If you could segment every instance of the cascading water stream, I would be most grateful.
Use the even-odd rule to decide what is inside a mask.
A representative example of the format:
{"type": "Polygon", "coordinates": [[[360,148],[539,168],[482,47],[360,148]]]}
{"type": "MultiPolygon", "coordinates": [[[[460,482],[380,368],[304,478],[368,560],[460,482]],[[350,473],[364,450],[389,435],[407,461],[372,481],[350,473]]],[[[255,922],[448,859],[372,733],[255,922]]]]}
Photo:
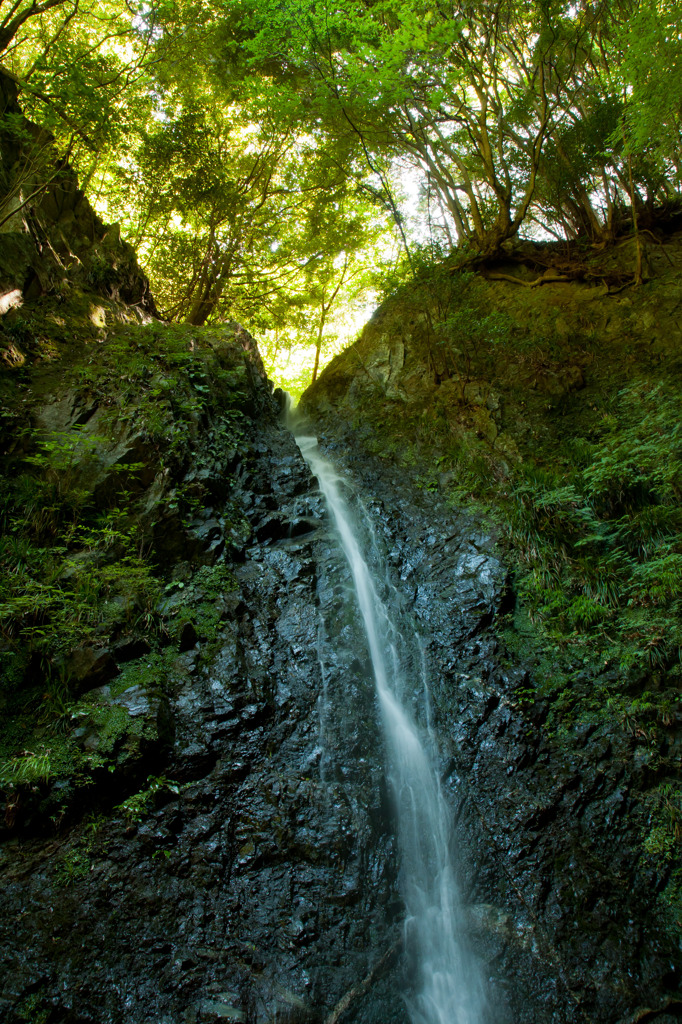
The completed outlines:
{"type": "Polygon", "coordinates": [[[321,454],[315,437],[297,436],[297,442],[305,460],[316,477],[334,521],[352,576],[369,649],[389,759],[389,771],[397,808],[398,837],[401,854],[401,879],[406,908],[406,946],[414,954],[418,978],[415,996],[407,1002],[413,1024],[482,1024],[487,1016],[482,981],[476,963],[462,939],[463,914],[449,847],[450,815],[441,791],[435,764],[406,703],[410,688],[395,645],[396,630],[388,609],[381,599],[360,546],[348,506],[340,491],[341,477],[321,454]]]}

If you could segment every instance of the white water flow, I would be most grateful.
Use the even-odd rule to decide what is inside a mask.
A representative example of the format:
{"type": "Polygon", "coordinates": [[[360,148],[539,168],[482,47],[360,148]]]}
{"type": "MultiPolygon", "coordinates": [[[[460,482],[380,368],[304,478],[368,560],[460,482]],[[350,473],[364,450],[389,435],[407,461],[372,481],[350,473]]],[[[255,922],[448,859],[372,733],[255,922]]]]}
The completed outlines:
{"type": "Polygon", "coordinates": [[[406,947],[414,957],[416,974],[415,995],[406,1000],[413,1024],[482,1024],[486,1015],[482,981],[478,968],[461,937],[463,913],[449,848],[451,817],[441,791],[434,759],[427,752],[431,745],[427,734],[424,739],[405,702],[412,687],[402,671],[393,640],[396,634],[389,611],[380,598],[352,524],[352,518],[339,486],[344,481],[319,451],[316,438],[299,436],[296,441],[318,483],[331,513],[352,575],[371,658],[389,760],[389,775],[395,797],[402,886],[406,909],[405,935],[406,947]]]}

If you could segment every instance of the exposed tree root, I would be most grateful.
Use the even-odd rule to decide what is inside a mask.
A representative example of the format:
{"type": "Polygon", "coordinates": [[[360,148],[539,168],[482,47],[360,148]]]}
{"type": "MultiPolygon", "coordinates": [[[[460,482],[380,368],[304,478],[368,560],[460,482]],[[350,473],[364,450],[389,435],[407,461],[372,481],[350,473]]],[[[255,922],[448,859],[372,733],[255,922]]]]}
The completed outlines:
{"type": "Polygon", "coordinates": [[[527,287],[534,288],[544,284],[568,282],[575,280],[573,277],[561,275],[549,276],[543,275],[532,281],[529,281],[502,273],[493,273],[484,273],[487,280],[503,280],[527,287]]]}
{"type": "Polygon", "coordinates": [[[603,242],[590,244],[586,240],[537,242],[517,240],[513,243],[506,243],[494,252],[469,253],[465,256],[454,252],[450,259],[450,271],[453,275],[467,270],[476,272],[488,280],[501,280],[528,288],[537,288],[544,284],[576,282],[605,284],[611,293],[635,286],[640,282],[645,255],[642,245],[643,236],[647,236],[649,245],[664,246],[680,233],[678,220],[671,220],[669,224],[661,224],[655,232],[649,227],[641,227],[637,235],[631,232],[603,242]],[[538,276],[529,280],[504,272],[511,265],[521,265],[538,276]],[[629,260],[623,255],[617,255],[617,251],[634,244],[638,246],[636,261],[633,254],[633,266],[627,266],[629,260]]]}

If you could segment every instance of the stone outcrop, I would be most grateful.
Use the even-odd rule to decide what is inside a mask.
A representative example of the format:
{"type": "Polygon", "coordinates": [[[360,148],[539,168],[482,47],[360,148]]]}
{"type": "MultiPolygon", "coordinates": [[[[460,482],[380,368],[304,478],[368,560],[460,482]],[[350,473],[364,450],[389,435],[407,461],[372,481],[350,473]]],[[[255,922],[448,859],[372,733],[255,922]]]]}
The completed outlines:
{"type": "MultiPolygon", "coordinates": [[[[82,464],[65,469],[97,498],[121,502],[121,493],[101,486],[114,463],[107,453],[135,445],[135,506],[164,586],[156,611],[162,644],[152,652],[140,629],[113,621],[96,646],[75,648],[65,660],[66,677],[76,698],[62,719],[71,762],[54,768],[48,781],[10,787],[2,859],[2,1018],[17,1022],[30,1013],[58,1019],[117,1021],[307,1020],[329,1010],[362,980],[396,947],[400,915],[393,840],[362,639],[349,596],[347,576],[315,487],[290,433],[281,425],[256,352],[245,331],[220,329],[207,355],[198,350],[189,372],[206,371],[201,380],[229,371],[238,395],[198,421],[186,448],[164,469],[174,420],[141,447],[139,423],[103,426],[105,407],[67,386],[34,414],[43,436],[87,435],[82,464]],[[182,514],[173,510],[179,493],[202,496],[182,514]],[[90,410],[86,425],[75,426],[82,408],[90,410]]],[[[373,1020],[401,1010],[398,995],[382,970],[367,998],[373,1020]]],[[[49,730],[42,735],[46,747],[57,741],[49,730]]],[[[113,563],[111,551],[92,572],[113,563]]]]}
{"type": "Polygon", "coordinates": [[[394,418],[409,420],[412,440],[420,435],[411,428],[414,415],[423,417],[422,433],[434,436],[433,423],[468,448],[493,459],[502,470],[537,449],[538,442],[562,438],[566,417],[577,404],[586,409],[630,383],[636,374],[645,373],[654,384],[658,378],[679,380],[682,343],[679,308],[682,291],[682,233],[645,244],[648,279],[640,289],[608,286],[599,282],[600,271],[606,277],[616,264],[624,270],[632,253],[632,240],[592,268],[592,281],[566,281],[524,288],[537,275],[517,263],[503,264],[487,273],[454,275],[446,269],[435,281],[407,285],[381,304],[354,343],[335,357],[303,399],[303,406],[330,429],[335,421],[342,432],[351,423],[358,436],[374,431],[387,446],[384,455],[391,457],[390,435],[400,435],[398,430],[382,431],[381,424],[394,418]]]}
{"type": "MultiPolygon", "coordinates": [[[[48,296],[62,306],[76,300],[84,292],[136,308],[141,316],[157,315],[148,282],[139,266],[132,246],[121,240],[118,226],[107,226],[98,218],[78,184],[76,173],[58,155],[50,135],[24,118],[18,103],[16,85],[6,73],[0,73],[0,227],[0,314],[10,308],[48,296]]],[[[21,351],[21,343],[30,339],[13,337],[4,337],[6,360],[12,361],[11,346],[21,351]]]]}

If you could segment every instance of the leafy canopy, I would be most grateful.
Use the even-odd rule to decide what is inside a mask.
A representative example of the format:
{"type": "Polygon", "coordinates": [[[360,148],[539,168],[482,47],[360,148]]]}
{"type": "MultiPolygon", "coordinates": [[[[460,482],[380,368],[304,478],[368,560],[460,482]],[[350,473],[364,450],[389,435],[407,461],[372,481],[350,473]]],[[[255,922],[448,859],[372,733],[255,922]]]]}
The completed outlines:
{"type": "MultiPolygon", "coordinates": [[[[416,239],[405,212],[404,190],[416,196],[423,212],[416,238],[427,233],[435,247],[494,254],[505,241],[526,232],[607,243],[631,224],[680,202],[682,90],[682,29],[679,5],[673,0],[358,0],[150,0],[18,0],[0,20],[0,46],[5,67],[18,83],[24,108],[75,164],[91,200],[136,245],[164,315],[196,324],[233,317],[292,342],[307,332],[317,363],[333,309],[328,297],[342,310],[395,259],[395,237],[409,256],[416,239]]],[[[39,161],[27,155],[23,203],[39,161]]]]}

